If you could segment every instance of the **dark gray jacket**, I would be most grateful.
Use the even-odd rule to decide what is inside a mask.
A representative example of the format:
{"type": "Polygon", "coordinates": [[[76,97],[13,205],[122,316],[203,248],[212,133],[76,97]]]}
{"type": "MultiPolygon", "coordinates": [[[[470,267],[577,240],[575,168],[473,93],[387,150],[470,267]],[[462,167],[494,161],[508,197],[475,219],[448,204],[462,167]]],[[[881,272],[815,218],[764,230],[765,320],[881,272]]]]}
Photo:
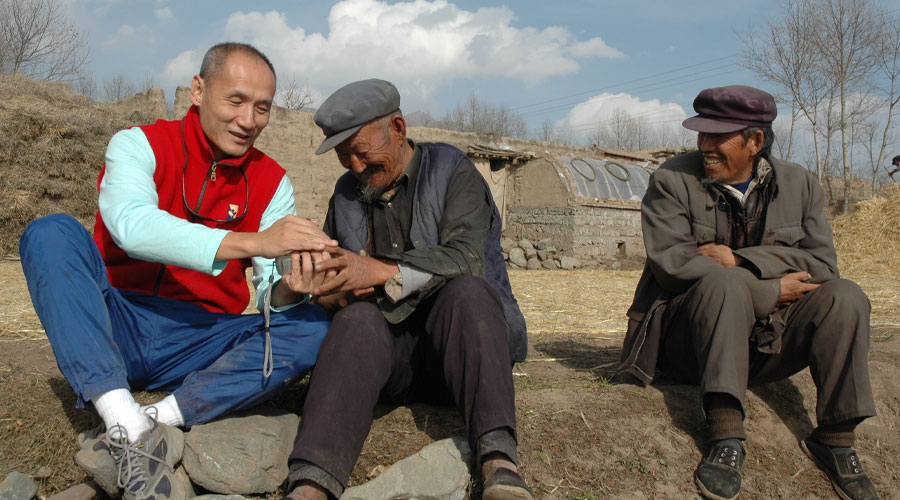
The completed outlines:
{"type": "MultiPolygon", "coordinates": [[[[661,324],[654,320],[670,299],[683,293],[708,272],[722,268],[718,262],[697,252],[697,246],[713,242],[730,246],[744,261],[739,274],[750,290],[756,317],[766,322],[775,311],[780,292],[780,278],[790,272],[807,271],[812,277],[810,282],[820,283],[839,276],[832,232],[824,213],[824,194],[815,177],[798,164],[772,159],[766,182],[774,183],[765,211],[765,221],[760,244],[737,249],[731,244],[732,229],[727,211],[733,206],[724,197],[730,196],[714,185],[704,185],[701,181],[704,175],[703,160],[698,150],[672,158],[651,175],[648,189],[642,201],[642,226],[647,258],[628,314],[629,320],[619,369],[634,375],[645,383],[649,383],[654,375],[661,324]]],[[[771,338],[775,350],[781,338],[771,338]]]]}

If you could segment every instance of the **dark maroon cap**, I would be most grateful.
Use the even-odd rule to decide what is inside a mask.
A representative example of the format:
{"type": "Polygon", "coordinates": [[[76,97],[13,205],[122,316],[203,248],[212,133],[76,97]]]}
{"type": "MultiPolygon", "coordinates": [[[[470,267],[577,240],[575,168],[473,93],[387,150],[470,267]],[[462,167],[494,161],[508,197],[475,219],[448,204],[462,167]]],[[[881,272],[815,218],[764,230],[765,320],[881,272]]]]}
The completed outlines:
{"type": "Polygon", "coordinates": [[[693,106],[698,115],[687,119],[683,123],[684,127],[695,131],[707,133],[727,133],[737,131],[749,127],[763,127],[770,126],[776,117],[776,105],[774,99],[770,94],[752,87],[741,85],[724,86],[701,91],[694,101],[693,106]]]}

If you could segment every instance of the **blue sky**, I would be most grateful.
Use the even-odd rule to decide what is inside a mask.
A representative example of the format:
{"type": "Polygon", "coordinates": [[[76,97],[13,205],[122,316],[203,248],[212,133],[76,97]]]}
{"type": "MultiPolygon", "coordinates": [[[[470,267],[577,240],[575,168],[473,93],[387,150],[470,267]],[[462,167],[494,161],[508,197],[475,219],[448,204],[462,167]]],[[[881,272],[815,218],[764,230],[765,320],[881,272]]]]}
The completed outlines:
{"type": "Polygon", "coordinates": [[[765,87],[753,74],[736,66],[742,46],[739,37],[775,4],[765,0],[716,1],[712,0],[561,0],[557,1],[505,0],[422,0],[264,1],[260,2],[208,1],[67,0],[71,19],[88,38],[90,72],[101,89],[103,81],[119,73],[139,85],[149,74],[171,101],[176,85],[188,85],[207,47],[217,42],[231,40],[253,43],[271,58],[282,82],[291,77],[307,84],[317,102],[345,83],[375,76],[393,81],[401,91],[404,112],[425,111],[438,118],[472,93],[493,104],[504,104],[525,116],[530,128],[538,129],[545,120],[578,135],[605,118],[615,106],[642,115],[651,123],[676,125],[691,113],[691,100],[703,88],[739,83],[765,87]]]}

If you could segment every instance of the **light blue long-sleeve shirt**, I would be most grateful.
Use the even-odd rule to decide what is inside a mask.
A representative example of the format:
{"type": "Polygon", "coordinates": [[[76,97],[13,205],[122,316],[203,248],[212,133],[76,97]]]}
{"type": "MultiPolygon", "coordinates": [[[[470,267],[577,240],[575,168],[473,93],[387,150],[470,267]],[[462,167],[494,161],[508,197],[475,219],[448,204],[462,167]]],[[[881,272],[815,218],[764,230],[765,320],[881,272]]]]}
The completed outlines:
{"type": "MultiPolygon", "coordinates": [[[[223,229],[211,228],[179,218],[159,208],[159,201],[154,178],[156,162],[152,148],[142,130],[136,127],[117,132],[109,142],[105,157],[106,171],[100,184],[99,209],[104,222],[114,242],[132,258],[178,266],[216,276],[225,268],[227,261],[217,261],[215,256],[222,241],[230,231],[223,229]]],[[[263,231],[286,215],[296,215],[293,191],[289,178],[285,175],[261,217],[259,231],[263,231]]],[[[257,256],[252,258],[253,276],[252,280],[257,292],[256,309],[263,311],[267,295],[271,292],[268,277],[273,276],[273,287],[281,278],[272,259],[257,256]]],[[[302,302],[271,309],[282,311],[309,300],[307,295],[302,302]]]]}

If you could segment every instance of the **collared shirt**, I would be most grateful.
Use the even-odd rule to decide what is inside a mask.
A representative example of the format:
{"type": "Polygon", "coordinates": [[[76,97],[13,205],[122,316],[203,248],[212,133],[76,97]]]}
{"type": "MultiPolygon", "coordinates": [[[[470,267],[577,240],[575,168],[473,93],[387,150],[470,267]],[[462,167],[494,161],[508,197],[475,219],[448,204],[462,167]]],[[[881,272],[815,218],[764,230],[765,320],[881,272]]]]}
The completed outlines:
{"type": "MultiPolygon", "coordinates": [[[[422,149],[414,141],[408,140],[415,151],[404,172],[393,187],[366,206],[370,239],[366,246],[368,254],[397,261],[403,276],[403,293],[397,298],[387,298],[383,289],[378,291],[378,304],[390,323],[398,323],[414,312],[418,304],[451,279],[463,275],[483,276],[485,240],[492,221],[491,195],[481,175],[470,160],[466,159],[461,162],[448,184],[446,201],[439,227],[439,245],[428,248],[415,248],[410,237],[410,233],[417,181],[422,161],[422,149]]],[[[324,232],[333,238],[337,234],[334,218],[334,203],[332,198],[324,226],[324,232]]]]}

